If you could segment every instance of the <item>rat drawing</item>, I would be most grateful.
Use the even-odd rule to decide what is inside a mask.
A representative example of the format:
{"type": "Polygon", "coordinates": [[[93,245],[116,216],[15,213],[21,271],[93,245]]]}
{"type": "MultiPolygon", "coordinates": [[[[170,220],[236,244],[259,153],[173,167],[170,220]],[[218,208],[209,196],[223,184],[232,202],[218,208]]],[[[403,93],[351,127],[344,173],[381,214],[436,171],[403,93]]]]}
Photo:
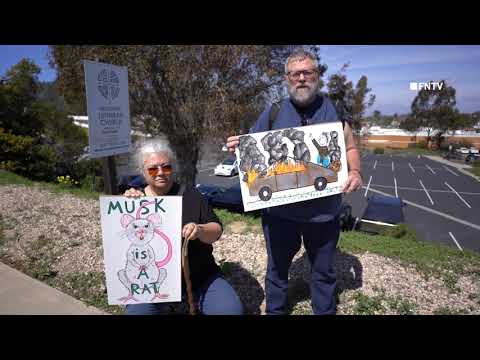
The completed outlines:
{"type": "Polygon", "coordinates": [[[124,229],[124,233],[131,244],[127,251],[125,268],[118,271],[117,275],[120,281],[127,289],[129,293],[127,296],[118,299],[124,303],[130,300],[140,302],[134,295],[155,294],[150,300],[166,297],[158,292],[161,285],[165,280],[167,276],[167,271],[162,267],[170,261],[172,254],[172,247],[169,238],[160,230],[162,222],[161,216],[157,214],[152,214],[145,218],[140,218],[140,212],[142,208],[155,202],[151,202],[143,205],[138,209],[136,218],[126,213],[122,216],[120,222],[124,229]],[[167,254],[164,259],[156,262],[154,250],[150,244],[156,234],[167,242],[167,254]]]}

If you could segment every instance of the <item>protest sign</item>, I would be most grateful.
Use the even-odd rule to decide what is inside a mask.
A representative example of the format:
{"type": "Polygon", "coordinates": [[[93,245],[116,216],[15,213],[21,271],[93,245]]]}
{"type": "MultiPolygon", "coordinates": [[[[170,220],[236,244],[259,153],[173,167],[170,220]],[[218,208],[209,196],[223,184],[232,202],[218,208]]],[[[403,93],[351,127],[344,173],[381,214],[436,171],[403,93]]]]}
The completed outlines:
{"type": "Polygon", "coordinates": [[[341,122],[331,122],[319,124],[285,129],[272,130],[267,132],[255,133],[240,136],[240,143],[236,149],[242,198],[245,211],[249,211],[303,201],[341,193],[348,176],[343,128],[341,122]]]}
{"type": "Polygon", "coordinates": [[[174,196],[131,198],[120,196],[100,196],[101,223],[107,291],[109,304],[131,304],[181,301],[181,237],[182,197],[174,196]]]}

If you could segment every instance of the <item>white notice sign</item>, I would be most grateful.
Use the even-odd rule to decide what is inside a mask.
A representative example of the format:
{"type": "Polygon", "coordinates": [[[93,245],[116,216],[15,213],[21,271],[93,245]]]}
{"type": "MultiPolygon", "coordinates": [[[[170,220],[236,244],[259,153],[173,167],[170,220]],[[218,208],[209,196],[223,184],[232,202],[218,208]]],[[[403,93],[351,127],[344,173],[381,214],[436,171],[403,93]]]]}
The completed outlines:
{"type": "Polygon", "coordinates": [[[128,73],[127,68],[98,62],[84,60],[85,80],[89,125],[89,150],[91,158],[103,157],[130,152],[131,141],[130,132],[130,116],[128,82],[128,73]]]}

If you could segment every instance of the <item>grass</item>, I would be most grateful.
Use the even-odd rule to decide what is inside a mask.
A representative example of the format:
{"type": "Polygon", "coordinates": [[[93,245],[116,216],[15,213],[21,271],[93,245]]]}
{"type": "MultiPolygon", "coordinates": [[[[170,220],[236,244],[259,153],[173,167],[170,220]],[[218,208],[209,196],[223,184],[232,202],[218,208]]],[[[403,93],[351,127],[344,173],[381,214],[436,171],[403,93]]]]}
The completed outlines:
{"type": "Polygon", "coordinates": [[[468,170],[471,172],[475,175],[479,177],[480,177],[480,160],[477,160],[474,164],[472,168],[468,170]]]}
{"type": "Polygon", "coordinates": [[[365,295],[360,291],[353,294],[353,300],[355,300],[355,304],[352,310],[355,315],[374,315],[378,313],[386,310],[382,303],[383,298],[384,300],[384,295],[377,295],[372,297],[365,295]]]}
{"type": "Polygon", "coordinates": [[[455,309],[448,307],[440,307],[436,309],[433,312],[434,315],[461,315],[468,314],[468,311],[463,309],[455,309]]]}
{"type": "Polygon", "coordinates": [[[214,211],[219,218],[225,228],[234,223],[240,222],[246,225],[245,232],[256,232],[260,231],[261,223],[261,217],[257,214],[258,215],[252,214],[244,214],[236,213],[229,211],[225,209],[219,209],[215,208],[214,211]]]}
{"type": "Polygon", "coordinates": [[[41,182],[34,181],[27,179],[23,177],[7,171],[0,170],[0,185],[21,185],[29,187],[33,187],[59,194],[69,194],[88,199],[97,199],[102,193],[97,192],[93,192],[87,187],[68,187],[53,183],[41,182]]]}
{"type": "Polygon", "coordinates": [[[415,304],[400,296],[386,296],[384,289],[373,289],[378,293],[373,296],[369,296],[360,291],[356,292],[352,297],[355,303],[352,309],[353,314],[358,315],[373,315],[381,313],[385,313],[388,309],[393,310],[398,315],[414,315],[415,313],[416,305],[415,304]]]}
{"type": "Polygon", "coordinates": [[[453,292],[457,292],[456,283],[460,275],[472,275],[480,277],[480,255],[474,252],[467,250],[460,252],[456,249],[449,246],[434,244],[418,240],[414,231],[407,226],[403,226],[388,235],[370,235],[359,232],[345,232],[341,234],[339,246],[342,251],[353,253],[360,253],[369,252],[398,260],[402,263],[408,265],[413,265],[416,269],[427,277],[434,275],[441,276],[448,288],[453,292]]]}
{"type": "Polygon", "coordinates": [[[59,289],[73,297],[91,306],[95,307],[112,314],[125,314],[125,308],[121,306],[116,306],[108,305],[107,291],[105,285],[105,276],[103,272],[86,272],[84,273],[71,273],[59,276],[48,283],[50,285],[59,289]]]}

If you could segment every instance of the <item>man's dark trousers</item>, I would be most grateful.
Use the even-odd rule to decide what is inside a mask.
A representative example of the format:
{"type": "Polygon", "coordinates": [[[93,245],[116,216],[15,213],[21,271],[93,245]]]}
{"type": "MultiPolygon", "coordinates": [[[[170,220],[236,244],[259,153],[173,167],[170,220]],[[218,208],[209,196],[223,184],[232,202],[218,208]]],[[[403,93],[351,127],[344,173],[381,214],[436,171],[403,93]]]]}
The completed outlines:
{"type": "Polygon", "coordinates": [[[300,250],[302,238],[311,266],[311,282],[310,286],[313,310],[316,315],[336,313],[336,302],[335,291],[336,285],[335,256],[340,230],[338,217],[329,222],[307,223],[296,222],[267,215],[262,215],[262,224],[267,247],[268,261],[265,283],[266,295],[266,314],[288,314],[288,272],[294,256],[300,250]]]}

